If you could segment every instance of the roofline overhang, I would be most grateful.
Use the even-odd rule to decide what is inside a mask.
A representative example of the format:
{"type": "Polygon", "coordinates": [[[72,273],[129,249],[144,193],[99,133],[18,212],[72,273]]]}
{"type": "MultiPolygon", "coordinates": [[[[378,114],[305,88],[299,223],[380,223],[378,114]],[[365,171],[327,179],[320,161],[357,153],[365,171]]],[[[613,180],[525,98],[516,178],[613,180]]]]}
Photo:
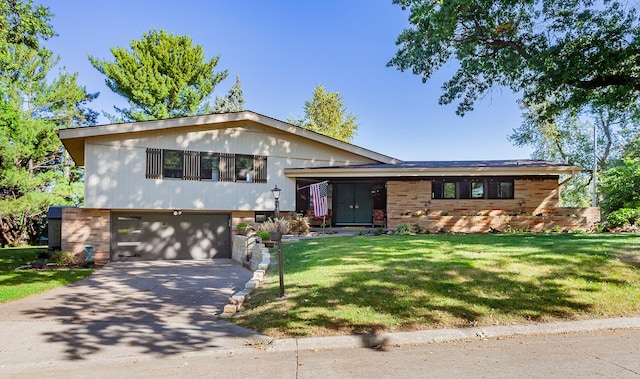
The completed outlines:
{"type": "Polygon", "coordinates": [[[124,123],[62,129],[57,131],[59,138],[78,166],[84,166],[84,147],[86,138],[135,133],[141,133],[168,130],[176,128],[195,128],[206,129],[206,125],[214,125],[238,122],[253,122],[271,127],[283,132],[299,136],[342,150],[350,152],[381,163],[401,163],[401,160],[332,138],[249,110],[237,112],[194,116],[148,121],[124,123]]]}
{"type": "Polygon", "coordinates": [[[445,176],[538,176],[561,175],[574,175],[580,172],[581,168],[577,166],[549,167],[520,167],[464,168],[400,168],[391,166],[387,168],[337,167],[315,168],[297,168],[285,169],[285,176],[292,178],[322,178],[326,177],[337,178],[399,178],[445,176]]]}

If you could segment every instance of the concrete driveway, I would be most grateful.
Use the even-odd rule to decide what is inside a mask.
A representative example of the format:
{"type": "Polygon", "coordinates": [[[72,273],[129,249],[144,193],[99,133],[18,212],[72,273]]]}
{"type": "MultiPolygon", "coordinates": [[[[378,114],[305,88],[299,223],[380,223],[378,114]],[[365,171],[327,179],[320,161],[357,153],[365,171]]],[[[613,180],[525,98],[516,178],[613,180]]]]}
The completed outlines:
{"type": "Polygon", "coordinates": [[[248,339],[261,338],[253,332],[218,319],[229,296],[241,289],[252,276],[250,271],[229,259],[217,259],[212,261],[174,261],[111,263],[82,281],[38,295],[0,305],[0,367],[27,365],[57,361],[84,359],[99,359],[147,354],[163,356],[219,348],[231,348],[245,345],[248,339]]]}

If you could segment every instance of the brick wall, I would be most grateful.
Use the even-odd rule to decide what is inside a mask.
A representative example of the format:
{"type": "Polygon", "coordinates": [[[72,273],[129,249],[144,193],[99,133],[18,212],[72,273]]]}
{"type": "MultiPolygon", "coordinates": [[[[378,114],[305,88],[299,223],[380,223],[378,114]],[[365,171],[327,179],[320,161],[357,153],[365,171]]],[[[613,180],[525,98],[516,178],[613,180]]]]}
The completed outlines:
{"type": "Polygon", "coordinates": [[[559,208],[559,184],[557,179],[535,179],[531,180],[517,179],[514,183],[514,199],[477,200],[431,199],[431,181],[388,181],[387,186],[387,203],[388,227],[393,228],[402,223],[416,225],[431,232],[445,231],[458,232],[487,232],[492,229],[503,230],[510,227],[529,231],[589,229],[600,221],[600,213],[598,208],[559,208]]]}
{"type": "Polygon", "coordinates": [[[94,252],[94,260],[99,264],[107,263],[110,257],[110,211],[102,209],[68,208],[63,208],[62,219],[61,251],[66,252],[79,253],[83,252],[86,245],[92,245],[95,247],[94,252]]]}

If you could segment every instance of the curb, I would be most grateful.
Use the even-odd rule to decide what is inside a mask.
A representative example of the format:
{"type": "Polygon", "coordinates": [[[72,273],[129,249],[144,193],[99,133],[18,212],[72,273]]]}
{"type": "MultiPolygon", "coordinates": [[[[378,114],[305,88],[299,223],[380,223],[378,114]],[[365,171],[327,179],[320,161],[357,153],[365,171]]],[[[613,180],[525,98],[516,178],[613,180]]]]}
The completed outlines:
{"type": "Polygon", "coordinates": [[[282,352],[302,350],[323,350],[339,348],[357,348],[362,347],[379,349],[385,346],[398,345],[411,345],[426,344],[465,339],[485,339],[498,337],[564,333],[575,332],[585,332],[605,330],[640,328],[640,317],[632,318],[619,318],[547,323],[537,324],[505,326],[498,326],[433,330],[410,332],[384,333],[377,335],[358,335],[304,338],[278,339],[271,340],[266,350],[274,352],[282,352]]]}

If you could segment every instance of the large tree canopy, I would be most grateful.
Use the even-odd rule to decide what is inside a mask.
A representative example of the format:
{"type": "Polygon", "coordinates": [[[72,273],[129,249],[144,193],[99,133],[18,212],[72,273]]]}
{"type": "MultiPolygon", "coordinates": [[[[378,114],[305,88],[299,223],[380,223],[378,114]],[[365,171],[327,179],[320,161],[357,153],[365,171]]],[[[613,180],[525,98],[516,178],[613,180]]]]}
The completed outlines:
{"type": "Polygon", "coordinates": [[[85,104],[97,95],[87,94],[85,89],[77,84],[77,76],[61,72],[58,76],[51,72],[56,60],[51,52],[40,46],[39,40],[55,35],[49,25],[51,14],[47,8],[38,7],[32,8],[31,2],[12,1],[0,4],[0,63],[0,164],[0,244],[18,245],[25,242],[33,242],[41,232],[48,205],[76,205],[81,202],[82,186],[78,179],[78,172],[64,169],[64,151],[55,133],[58,128],[83,125],[94,121],[96,114],[85,108],[85,104]]]}
{"type": "Polygon", "coordinates": [[[106,84],[111,90],[127,99],[130,105],[128,109],[115,108],[122,118],[120,119],[107,115],[112,121],[139,121],[187,116],[205,113],[210,107],[207,101],[217,84],[227,76],[227,71],[214,72],[220,56],[205,61],[205,52],[201,45],[194,45],[190,37],[168,34],[162,30],[153,30],[143,35],[141,39],[130,41],[131,50],[119,47],[110,48],[115,60],[111,62],[89,56],[92,65],[107,77],[106,84]]]}
{"type": "Polygon", "coordinates": [[[343,99],[338,92],[327,92],[324,86],[317,85],[310,100],[305,101],[304,109],[305,111],[305,117],[301,119],[289,119],[288,121],[293,124],[331,137],[340,140],[351,143],[358,127],[356,116],[347,112],[343,99]]]}
{"type": "Polygon", "coordinates": [[[497,87],[507,87],[521,94],[524,107],[545,104],[544,108],[537,110],[540,118],[552,118],[568,110],[579,111],[586,106],[637,112],[640,95],[640,24],[634,3],[608,0],[467,0],[452,1],[431,0],[393,0],[410,11],[410,27],[404,30],[397,39],[399,49],[388,65],[396,67],[402,71],[409,70],[427,80],[439,69],[452,60],[459,61],[459,69],[444,85],[440,103],[447,104],[459,100],[457,113],[461,115],[473,109],[474,102],[497,87]]]}

